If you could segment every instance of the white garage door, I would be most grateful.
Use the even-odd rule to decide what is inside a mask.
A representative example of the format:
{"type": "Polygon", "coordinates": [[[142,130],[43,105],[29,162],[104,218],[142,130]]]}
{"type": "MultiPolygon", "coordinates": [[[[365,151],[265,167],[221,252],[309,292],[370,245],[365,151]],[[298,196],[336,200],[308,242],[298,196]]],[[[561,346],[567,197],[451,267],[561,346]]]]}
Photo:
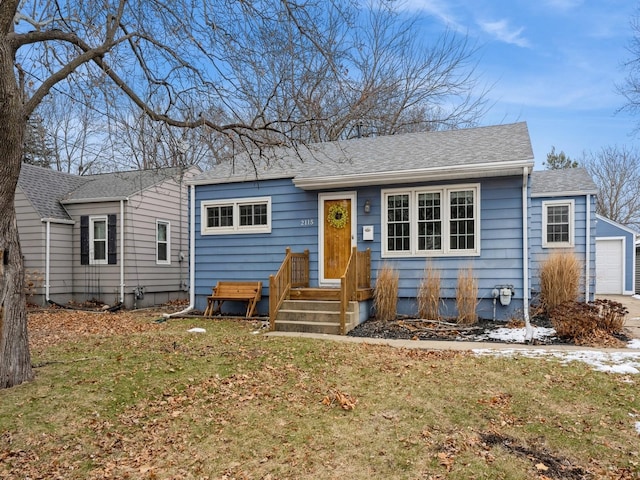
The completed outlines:
{"type": "Polygon", "coordinates": [[[596,294],[623,294],[623,277],[624,273],[623,262],[623,239],[596,239],[596,294]]]}

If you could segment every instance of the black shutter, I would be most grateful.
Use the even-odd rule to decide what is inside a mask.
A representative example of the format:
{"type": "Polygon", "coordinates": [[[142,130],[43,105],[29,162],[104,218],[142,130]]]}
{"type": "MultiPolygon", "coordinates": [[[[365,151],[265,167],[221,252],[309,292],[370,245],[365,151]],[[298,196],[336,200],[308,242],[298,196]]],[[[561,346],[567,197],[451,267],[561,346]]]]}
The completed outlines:
{"type": "Polygon", "coordinates": [[[116,226],[117,222],[117,217],[114,213],[113,215],[108,215],[108,264],[117,264],[117,230],[116,226]]]}
{"type": "Polygon", "coordinates": [[[89,241],[89,216],[80,216],[80,253],[81,265],[89,265],[89,248],[90,250],[89,241]]]}

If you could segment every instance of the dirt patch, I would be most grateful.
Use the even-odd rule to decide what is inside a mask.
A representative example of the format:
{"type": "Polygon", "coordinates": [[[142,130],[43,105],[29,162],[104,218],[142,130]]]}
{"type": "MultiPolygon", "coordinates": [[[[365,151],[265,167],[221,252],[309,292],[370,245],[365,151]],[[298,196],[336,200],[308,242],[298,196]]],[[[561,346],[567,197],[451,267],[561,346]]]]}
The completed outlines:
{"type": "Polygon", "coordinates": [[[555,456],[543,448],[522,445],[518,439],[513,438],[495,433],[481,433],[480,437],[483,443],[488,447],[499,447],[510,453],[527,458],[533,463],[540,474],[547,478],[567,480],[581,480],[593,478],[591,474],[581,467],[575,466],[566,458],[555,456]]]}

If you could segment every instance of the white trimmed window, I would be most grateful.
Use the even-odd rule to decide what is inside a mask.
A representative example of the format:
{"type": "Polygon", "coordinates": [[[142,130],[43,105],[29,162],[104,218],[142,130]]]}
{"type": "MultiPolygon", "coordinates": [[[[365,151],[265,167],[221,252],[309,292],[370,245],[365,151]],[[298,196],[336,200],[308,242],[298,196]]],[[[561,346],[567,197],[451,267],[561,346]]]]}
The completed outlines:
{"type": "Polygon", "coordinates": [[[156,264],[171,264],[170,253],[171,252],[170,245],[170,222],[161,220],[156,220],[156,264]]]}
{"type": "Polygon", "coordinates": [[[271,197],[258,197],[251,198],[201,202],[201,235],[252,233],[271,233],[271,197]]]}
{"type": "Polygon", "coordinates": [[[456,185],[438,188],[404,189],[383,190],[383,257],[407,256],[439,256],[477,255],[480,253],[479,218],[480,207],[479,200],[480,184],[456,185]]]}
{"type": "Polygon", "coordinates": [[[560,200],[556,201],[548,201],[542,203],[542,209],[543,223],[542,227],[543,243],[543,247],[550,248],[565,248],[574,246],[574,216],[575,204],[573,200],[560,200]]]}
{"type": "Polygon", "coordinates": [[[107,216],[93,216],[89,218],[89,242],[90,246],[89,255],[89,264],[108,264],[107,253],[108,239],[107,216]]]}

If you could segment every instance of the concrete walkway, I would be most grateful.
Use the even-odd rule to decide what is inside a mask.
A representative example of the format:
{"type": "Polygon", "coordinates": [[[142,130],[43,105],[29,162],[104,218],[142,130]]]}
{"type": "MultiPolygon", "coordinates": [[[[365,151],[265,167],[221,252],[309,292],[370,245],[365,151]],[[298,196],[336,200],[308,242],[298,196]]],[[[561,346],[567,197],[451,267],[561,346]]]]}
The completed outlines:
{"type": "Polygon", "coordinates": [[[528,350],[561,351],[591,351],[622,352],[627,353],[640,351],[633,349],[619,348],[590,347],[570,345],[544,345],[498,342],[481,342],[434,340],[402,340],[346,336],[323,334],[288,332],[268,332],[263,335],[271,337],[292,337],[334,341],[339,342],[378,345],[385,345],[399,348],[429,350],[450,350],[459,351],[482,350],[528,350]]]}
{"type": "MultiPolygon", "coordinates": [[[[386,345],[401,348],[431,350],[449,350],[464,351],[480,349],[501,350],[532,350],[559,351],[583,351],[636,352],[639,350],[625,348],[621,349],[597,347],[591,347],[568,345],[543,345],[516,343],[494,342],[478,342],[435,340],[400,340],[363,337],[353,337],[336,335],[289,332],[268,332],[264,334],[271,337],[296,337],[327,340],[348,343],[356,343],[378,345],[386,345]]],[[[625,325],[628,335],[633,338],[640,339],[640,299],[629,296],[614,295],[600,296],[596,298],[606,298],[623,304],[629,311],[625,325]]]]}
{"type": "Polygon", "coordinates": [[[640,339],[640,299],[633,296],[624,295],[597,295],[596,299],[609,299],[621,303],[627,308],[628,312],[627,319],[625,323],[625,327],[631,337],[640,339]]]}

